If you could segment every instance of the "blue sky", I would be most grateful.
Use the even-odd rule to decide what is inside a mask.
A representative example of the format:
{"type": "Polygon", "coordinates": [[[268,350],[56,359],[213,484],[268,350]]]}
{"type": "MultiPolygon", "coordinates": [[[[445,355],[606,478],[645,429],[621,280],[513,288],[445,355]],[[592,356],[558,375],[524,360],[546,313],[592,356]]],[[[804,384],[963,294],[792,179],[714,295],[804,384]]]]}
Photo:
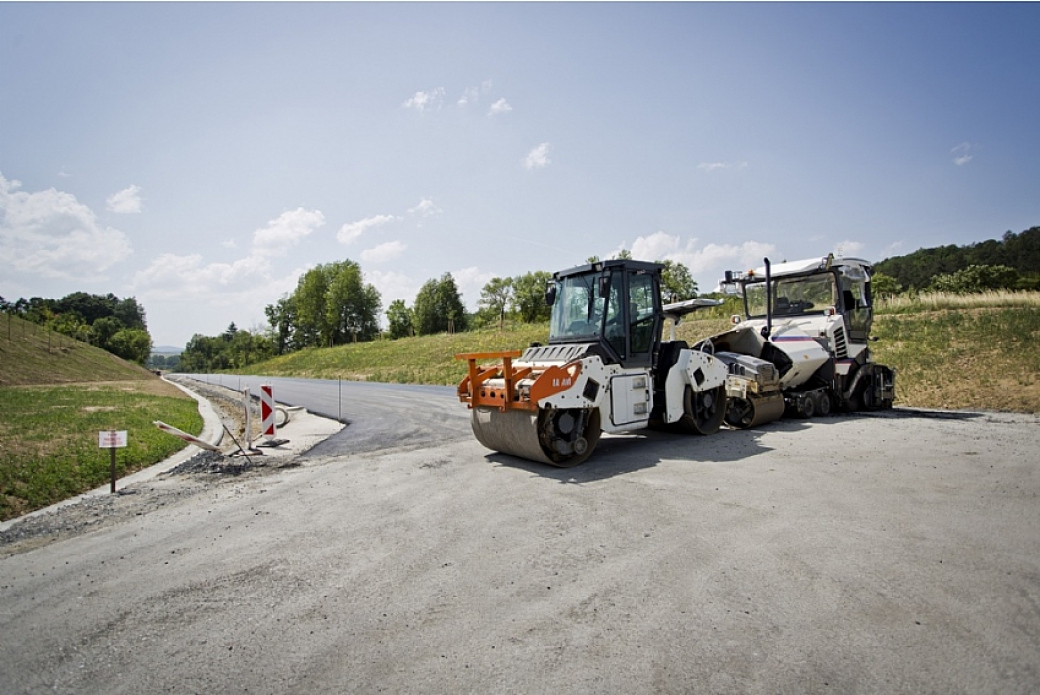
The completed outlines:
{"type": "Polygon", "coordinates": [[[703,290],[713,289],[723,270],[842,251],[876,260],[942,244],[967,244],[1040,225],[1040,12],[1039,4],[802,4],[212,3],[0,4],[0,296],[58,298],[74,291],[133,296],[144,306],[156,345],[184,345],[193,334],[218,335],[233,321],[246,330],[265,325],[264,307],[294,289],[300,273],[319,263],[355,259],[384,299],[411,302],[424,281],[452,272],[470,309],[491,277],[561,269],[626,248],[644,260],[670,258],[687,264],[703,290]]]}

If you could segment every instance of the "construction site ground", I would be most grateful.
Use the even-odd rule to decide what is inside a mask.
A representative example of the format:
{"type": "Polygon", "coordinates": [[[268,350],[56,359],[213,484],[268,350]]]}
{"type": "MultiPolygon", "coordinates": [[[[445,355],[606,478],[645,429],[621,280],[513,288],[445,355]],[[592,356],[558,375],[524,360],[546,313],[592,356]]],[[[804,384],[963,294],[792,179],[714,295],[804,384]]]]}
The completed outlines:
{"type": "Polygon", "coordinates": [[[278,435],[297,443],[252,465],[202,458],[125,483],[123,495],[96,494],[0,528],[0,688],[10,693],[151,692],[303,693],[320,692],[1032,693],[1040,689],[1040,468],[1035,448],[1040,420],[1034,415],[901,409],[876,414],[775,422],[757,429],[696,437],[653,432],[603,438],[591,461],[575,469],[557,469],[489,452],[472,439],[463,407],[451,396],[369,387],[350,397],[349,426],[300,413],[278,435]]]}

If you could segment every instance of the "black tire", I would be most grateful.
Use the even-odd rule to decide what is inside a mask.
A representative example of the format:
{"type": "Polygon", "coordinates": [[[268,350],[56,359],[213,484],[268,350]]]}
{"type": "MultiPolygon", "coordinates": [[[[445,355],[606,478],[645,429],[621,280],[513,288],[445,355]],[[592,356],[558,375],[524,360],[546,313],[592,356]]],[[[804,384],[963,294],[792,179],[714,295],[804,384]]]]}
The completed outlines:
{"type": "Polygon", "coordinates": [[[747,429],[754,420],[756,415],[754,403],[748,399],[740,398],[729,398],[727,404],[725,418],[726,424],[734,428],[741,429],[747,429]]]}
{"type": "MultiPolygon", "coordinates": [[[[591,456],[597,445],[601,435],[601,426],[600,413],[598,409],[592,409],[589,413],[584,429],[577,437],[583,441],[581,448],[566,454],[562,454],[554,450],[549,439],[540,433],[539,437],[542,449],[547,458],[546,462],[556,467],[567,468],[576,466],[584,462],[591,456]]],[[[546,429],[552,429],[551,424],[547,427],[547,423],[558,411],[540,410],[538,419],[540,432],[545,432],[546,429]]]]}
{"type": "Polygon", "coordinates": [[[827,416],[831,414],[832,410],[832,404],[830,394],[826,391],[820,391],[819,394],[817,404],[817,411],[820,416],[827,416]]]}
{"type": "Polygon", "coordinates": [[[726,414],[726,404],[725,385],[713,389],[695,393],[690,386],[686,386],[683,400],[684,414],[675,424],[675,428],[679,431],[692,434],[707,435],[713,434],[719,430],[726,414]]]}
{"type": "Polygon", "coordinates": [[[799,398],[799,416],[804,419],[811,419],[815,414],[815,400],[811,394],[802,394],[799,398]]]}

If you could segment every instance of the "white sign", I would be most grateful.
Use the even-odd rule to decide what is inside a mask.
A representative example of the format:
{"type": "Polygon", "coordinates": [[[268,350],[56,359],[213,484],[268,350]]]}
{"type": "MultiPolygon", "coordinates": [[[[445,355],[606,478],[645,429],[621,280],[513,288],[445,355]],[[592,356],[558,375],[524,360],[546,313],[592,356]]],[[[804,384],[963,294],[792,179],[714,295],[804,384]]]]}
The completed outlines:
{"type": "Polygon", "coordinates": [[[99,448],[105,449],[118,448],[123,448],[127,447],[127,431],[119,431],[112,430],[108,431],[103,431],[99,432],[99,448]]]}

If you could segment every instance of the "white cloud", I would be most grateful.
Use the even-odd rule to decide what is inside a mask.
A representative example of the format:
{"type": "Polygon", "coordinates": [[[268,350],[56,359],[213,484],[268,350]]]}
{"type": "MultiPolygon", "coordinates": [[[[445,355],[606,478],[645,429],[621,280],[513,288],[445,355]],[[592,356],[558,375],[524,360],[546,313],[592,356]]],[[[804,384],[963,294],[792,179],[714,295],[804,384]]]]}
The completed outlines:
{"type": "Polygon", "coordinates": [[[529,170],[538,169],[545,167],[552,162],[548,157],[550,146],[549,142],[543,142],[530,151],[523,160],[524,167],[529,170]]]}
{"type": "Polygon", "coordinates": [[[161,300],[176,299],[193,299],[211,303],[234,304],[243,293],[247,294],[259,287],[266,288],[271,263],[262,255],[250,255],[230,263],[205,263],[201,254],[182,255],[167,253],[159,256],[145,269],[136,273],[133,279],[133,287],[147,297],[161,300]]]}
{"type": "Polygon", "coordinates": [[[483,288],[492,278],[497,277],[496,273],[481,270],[476,266],[450,271],[465,305],[470,311],[476,311],[480,296],[480,292],[483,288]]]}
{"type": "Polygon", "coordinates": [[[726,170],[727,169],[738,170],[746,168],[749,164],[745,161],[739,161],[737,162],[707,162],[698,164],[697,168],[706,171],[726,170]]]}
{"type": "Polygon", "coordinates": [[[392,215],[375,215],[352,223],[344,224],[337,234],[337,239],[342,243],[347,245],[359,237],[366,231],[373,228],[401,219],[392,215]]]}
{"type": "Polygon", "coordinates": [[[140,195],[141,190],[139,186],[135,185],[130,186],[111,195],[106,201],[107,208],[109,211],[121,214],[132,214],[141,213],[143,209],[143,202],[140,195]]]}
{"type": "Polygon", "coordinates": [[[471,103],[475,103],[479,98],[479,89],[471,87],[465,89],[461,97],[456,102],[457,106],[461,107],[465,107],[471,103]]]}
{"type": "Polygon", "coordinates": [[[378,245],[375,247],[362,251],[360,255],[362,261],[372,263],[383,263],[398,257],[408,247],[400,241],[392,241],[378,245]]]}
{"type": "MultiPolygon", "coordinates": [[[[680,251],[680,237],[669,235],[662,231],[658,231],[647,237],[640,237],[636,239],[632,246],[631,252],[634,259],[652,261],[666,259],[680,251]]],[[[691,240],[688,246],[692,246],[695,240],[691,240]]]]}
{"type": "Polygon", "coordinates": [[[171,334],[199,333],[210,335],[223,330],[233,320],[238,326],[265,325],[264,307],[295,289],[299,278],[307,268],[297,268],[285,275],[271,276],[268,258],[252,255],[231,263],[205,263],[199,254],[184,255],[164,254],[134,276],[132,287],[137,298],[151,310],[155,307],[161,308],[167,324],[166,331],[171,334]],[[171,317],[180,317],[171,324],[171,317]]]}
{"type": "Polygon", "coordinates": [[[457,104],[460,108],[464,108],[470,104],[479,102],[481,96],[490,92],[493,85],[492,80],[486,80],[476,87],[467,87],[463,92],[462,96],[458,99],[457,104]]]}
{"type": "Polygon", "coordinates": [[[491,105],[487,114],[492,116],[507,113],[513,110],[506,100],[505,98],[500,98],[491,105]]]}
{"type": "Polygon", "coordinates": [[[407,275],[394,271],[364,270],[365,281],[373,285],[380,292],[384,311],[394,299],[403,299],[409,306],[413,303],[415,297],[418,293],[420,285],[407,275]]]}
{"type": "Polygon", "coordinates": [[[131,243],[122,231],[100,225],[94,212],[71,195],[54,189],[33,193],[19,191],[20,181],[5,179],[0,173],[0,267],[6,266],[20,272],[33,273],[49,278],[92,279],[132,255],[131,243]]]}
{"type": "Polygon", "coordinates": [[[881,255],[881,259],[886,259],[901,253],[905,245],[903,241],[895,241],[884,249],[881,255]]]}
{"type": "Polygon", "coordinates": [[[306,210],[302,207],[295,210],[282,213],[278,218],[269,221],[266,227],[255,230],[253,238],[253,254],[265,256],[280,256],[285,254],[303,238],[325,223],[324,215],[318,210],[306,210]]]}
{"type": "Polygon", "coordinates": [[[958,166],[962,166],[973,160],[973,155],[969,153],[973,147],[969,142],[964,142],[951,149],[951,152],[954,156],[953,163],[958,166]]]}
{"type": "Polygon", "coordinates": [[[430,91],[417,91],[413,96],[401,104],[405,108],[413,108],[421,113],[433,109],[439,109],[443,101],[445,90],[441,86],[430,91]]]}
{"type": "Polygon", "coordinates": [[[697,238],[691,238],[684,244],[681,237],[659,231],[650,235],[636,238],[631,247],[632,257],[637,260],[655,261],[670,260],[686,265],[694,277],[698,279],[702,293],[712,291],[717,281],[727,269],[737,270],[761,266],[763,257],[776,255],[776,247],[771,244],[753,241],[748,241],[738,245],[710,243],[698,249],[697,238]]]}
{"type": "Polygon", "coordinates": [[[231,307],[254,316],[262,316],[264,306],[283,294],[293,289],[299,276],[305,269],[297,269],[285,277],[273,276],[271,258],[284,255],[326,221],[321,211],[300,208],[284,212],[265,226],[254,231],[251,249],[247,255],[231,262],[206,262],[201,254],[163,254],[153,260],[149,266],[133,275],[132,285],[141,299],[158,302],[195,302],[201,307],[231,307]]]}
{"type": "Polygon", "coordinates": [[[443,210],[435,205],[432,198],[422,198],[418,204],[413,208],[408,209],[408,213],[413,214],[417,214],[424,218],[441,214],[443,210]]]}

